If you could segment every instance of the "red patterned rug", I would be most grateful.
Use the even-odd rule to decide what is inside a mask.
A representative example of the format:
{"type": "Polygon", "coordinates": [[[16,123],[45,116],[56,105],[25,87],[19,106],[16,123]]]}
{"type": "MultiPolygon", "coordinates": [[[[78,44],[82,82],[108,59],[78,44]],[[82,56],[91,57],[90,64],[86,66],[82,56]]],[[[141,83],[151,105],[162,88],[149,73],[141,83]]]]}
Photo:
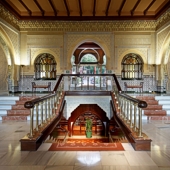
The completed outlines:
{"type": "Polygon", "coordinates": [[[49,151],[124,151],[124,149],[121,143],[101,143],[104,142],[99,139],[96,140],[92,139],[88,139],[84,140],[80,139],[73,139],[69,140],[65,143],[60,142],[62,141],[57,141],[56,143],[52,143],[51,148],[50,146],[49,151]]]}
{"type": "Polygon", "coordinates": [[[76,139],[71,138],[69,139],[67,139],[66,143],[109,143],[109,139],[107,138],[102,138],[96,139],[90,138],[82,139],[78,139],[74,138],[76,139]]]}

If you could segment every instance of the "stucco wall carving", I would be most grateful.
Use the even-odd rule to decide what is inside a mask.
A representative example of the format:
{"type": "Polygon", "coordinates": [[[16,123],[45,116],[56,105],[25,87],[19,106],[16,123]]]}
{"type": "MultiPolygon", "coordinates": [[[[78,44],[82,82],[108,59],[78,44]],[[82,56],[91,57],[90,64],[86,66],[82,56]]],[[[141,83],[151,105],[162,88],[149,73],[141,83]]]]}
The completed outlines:
{"type": "Polygon", "coordinates": [[[46,46],[44,45],[48,46],[52,46],[54,47],[59,46],[63,46],[63,35],[28,35],[27,42],[28,45],[39,45],[46,46]]]}
{"type": "Polygon", "coordinates": [[[8,86],[7,85],[7,73],[8,65],[6,57],[2,49],[1,48],[0,46],[0,92],[5,91],[7,91],[8,86]]]}
{"type": "MultiPolygon", "coordinates": [[[[31,48],[30,51],[31,56],[30,54],[31,58],[31,60],[36,59],[32,57],[35,57],[35,53],[37,53],[39,51],[43,50],[43,48],[31,48]]],[[[48,48],[48,50],[52,51],[58,56],[60,56],[60,49],[58,48],[48,48]]]]}
{"type": "MultiPolygon", "coordinates": [[[[116,57],[117,55],[116,60],[116,67],[117,65],[118,67],[117,66],[116,68],[119,73],[121,72],[121,67],[120,68],[119,66],[121,66],[121,63],[122,59],[124,55],[122,54],[125,54],[126,51],[129,51],[130,48],[117,48],[116,51],[116,57]]],[[[149,57],[148,53],[148,49],[146,48],[134,48],[132,49],[136,51],[133,52],[137,51],[135,52],[140,55],[141,54],[144,54],[141,56],[145,62],[146,61],[148,60],[148,55],[149,57]],[[140,54],[139,53],[140,51],[140,54]]],[[[143,69],[146,71],[147,69],[148,68],[143,69]]]]}
{"type": "Polygon", "coordinates": [[[9,49],[7,45],[1,36],[0,37],[0,44],[3,48],[5,55],[5,56],[7,60],[8,65],[11,65],[12,61],[11,63],[10,53],[9,49]]]}
{"type": "Polygon", "coordinates": [[[93,32],[99,32],[104,31],[108,32],[115,31],[154,31],[156,27],[156,21],[133,21],[135,20],[131,21],[92,21],[88,22],[70,21],[58,21],[48,22],[50,21],[44,22],[42,25],[42,22],[34,21],[29,22],[29,23],[26,21],[21,21],[19,24],[20,29],[23,31],[27,30],[28,31],[38,31],[36,30],[43,31],[74,31],[93,32]]]}
{"type": "Polygon", "coordinates": [[[67,52],[69,51],[73,43],[74,42],[75,42],[81,39],[86,39],[84,40],[91,39],[95,39],[93,40],[98,39],[100,41],[105,43],[109,50],[110,50],[111,46],[111,34],[102,33],[98,34],[100,33],[90,33],[92,34],[86,33],[87,34],[83,33],[81,34],[79,33],[76,33],[72,34],[67,34],[67,52]]]}
{"type": "Polygon", "coordinates": [[[170,21],[170,9],[169,9],[159,17],[156,22],[157,22],[156,26],[156,30],[157,30],[167,23],[168,22],[170,21]]]}
{"type": "Polygon", "coordinates": [[[0,23],[1,26],[6,33],[9,37],[13,46],[13,47],[15,51],[15,55],[14,53],[15,57],[15,62],[16,60],[17,64],[19,64],[20,58],[20,51],[19,53],[20,47],[20,35],[16,32],[12,31],[12,29],[8,28],[10,27],[4,26],[4,25],[0,23]]]}
{"type": "MultiPolygon", "coordinates": [[[[135,47],[136,51],[140,51],[146,58],[143,59],[146,59],[148,55],[147,52],[148,54],[147,48],[136,48],[135,47]]],[[[117,53],[118,57],[122,55],[124,52],[129,50],[129,48],[118,48],[117,53]]]]}
{"type": "Polygon", "coordinates": [[[115,45],[118,45],[116,46],[121,45],[119,46],[128,45],[136,45],[134,46],[139,45],[150,45],[151,43],[151,36],[149,35],[140,35],[140,32],[139,35],[132,35],[134,34],[128,35],[123,34],[121,35],[115,35],[115,45]]]}
{"type": "Polygon", "coordinates": [[[161,49],[164,44],[164,42],[167,36],[170,32],[170,25],[168,26],[164,29],[157,33],[157,59],[160,63],[161,61],[162,56],[159,55],[161,55],[160,52],[161,54],[161,49]]]}
{"type": "MultiPolygon", "coordinates": [[[[104,43],[108,50],[111,51],[111,40],[112,34],[110,33],[105,33],[101,32],[103,33],[67,33],[65,37],[65,44],[64,42],[65,46],[64,49],[67,49],[64,52],[64,56],[69,58],[65,58],[64,61],[64,65],[65,63],[64,67],[67,67],[66,63],[71,61],[71,57],[69,52],[75,48],[75,45],[73,48],[73,44],[76,42],[77,42],[76,45],[80,45],[80,44],[82,40],[82,39],[87,40],[93,40],[93,42],[100,43],[104,43]]],[[[98,44],[101,45],[102,47],[102,44],[98,44]]],[[[105,50],[104,48],[103,50],[105,50]]],[[[74,52],[73,50],[72,52],[74,52]]],[[[107,64],[107,61],[106,62],[107,64]]]]}
{"type": "Polygon", "coordinates": [[[36,56],[35,56],[39,51],[44,52],[46,51],[47,53],[47,48],[49,53],[49,51],[53,52],[55,58],[57,63],[60,63],[56,66],[59,67],[56,69],[60,70],[62,68],[58,66],[62,65],[61,64],[61,60],[59,59],[63,57],[63,35],[28,35],[27,38],[27,59],[29,64],[33,63],[36,56]]]}
{"type": "Polygon", "coordinates": [[[6,21],[11,25],[15,27],[15,28],[19,30],[19,24],[18,26],[19,20],[6,9],[0,4],[0,18],[4,19],[6,21]]]}
{"type": "MultiPolygon", "coordinates": [[[[142,57],[145,64],[148,64],[148,56],[153,57],[155,57],[150,54],[151,53],[150,48],[149,48],[151,44],[151,36],[150,34],[146,35],[140,34],[142,35],[134,35],[133,33],[129,33],[129,35],[123,34],[119,35],[115,35],[115,61],[116,65],[115,69],[120,73],[121,72],[120,67],[116,67],[121,65],[121,61],[124,56],[125,55],[130,52],[136,53],[140,55],[142,57]]],[[[147,69],[146,67],[145,70],[147,69]]]]}

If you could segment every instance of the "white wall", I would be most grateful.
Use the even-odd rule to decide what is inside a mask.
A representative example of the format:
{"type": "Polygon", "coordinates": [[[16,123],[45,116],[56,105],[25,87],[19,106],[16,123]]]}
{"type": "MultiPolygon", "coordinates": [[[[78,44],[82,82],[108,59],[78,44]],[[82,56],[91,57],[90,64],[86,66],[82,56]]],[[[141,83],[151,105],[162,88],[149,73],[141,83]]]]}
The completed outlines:
{"type": "Polygon", "coordinates": [[[66,96],[67,109],[67,113],[66,118],[67,119],[70,117],[72,112],[81,104],[99,104],[97,105],[106,112],[106,116],[110,119],[110,100],[111,100],[109,96],[99,96],[101,97],[95,96],[66,96]]]}

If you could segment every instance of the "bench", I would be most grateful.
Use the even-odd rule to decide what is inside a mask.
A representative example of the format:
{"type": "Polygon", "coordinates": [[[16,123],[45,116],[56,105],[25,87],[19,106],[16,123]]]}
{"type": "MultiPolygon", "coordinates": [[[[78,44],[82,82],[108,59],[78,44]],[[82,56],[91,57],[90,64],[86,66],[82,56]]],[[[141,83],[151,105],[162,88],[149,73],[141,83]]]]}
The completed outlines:
{"type": "Polygon", "coordinates": [[[36,91],[37,88],[44,88],[44,89],[48,88],[48,92],[52,91],[51,90],[51,82],[47,82],[49,83],[46,85],[38,85],[34,82],[32,82],[32,92],[36,91]]]}
{"type": "Polygon", "coordinates": [[[138,85],[128,85],[125,81],[124,83],[124,89],[126,93],[127,91],[127,89],[130,88],[135,89],[133,88],[137,88],[141,91],[139,92],[143,92],[143,82],[139,82],[141,83],[138,85]]]}

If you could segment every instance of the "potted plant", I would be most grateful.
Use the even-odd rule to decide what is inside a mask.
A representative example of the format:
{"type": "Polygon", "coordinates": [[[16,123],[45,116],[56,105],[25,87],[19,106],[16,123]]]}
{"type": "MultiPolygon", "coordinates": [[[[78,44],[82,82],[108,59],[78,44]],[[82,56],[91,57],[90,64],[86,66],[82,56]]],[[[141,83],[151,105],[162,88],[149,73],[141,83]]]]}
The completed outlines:
{"type": "Polygon", "coordinates": [[[87,138],[91,138],[92,136],[92,123],[93,125],[92,119],[88,118],[87,118],[85,122],[86,132],[86,136],[87,138]]]}

